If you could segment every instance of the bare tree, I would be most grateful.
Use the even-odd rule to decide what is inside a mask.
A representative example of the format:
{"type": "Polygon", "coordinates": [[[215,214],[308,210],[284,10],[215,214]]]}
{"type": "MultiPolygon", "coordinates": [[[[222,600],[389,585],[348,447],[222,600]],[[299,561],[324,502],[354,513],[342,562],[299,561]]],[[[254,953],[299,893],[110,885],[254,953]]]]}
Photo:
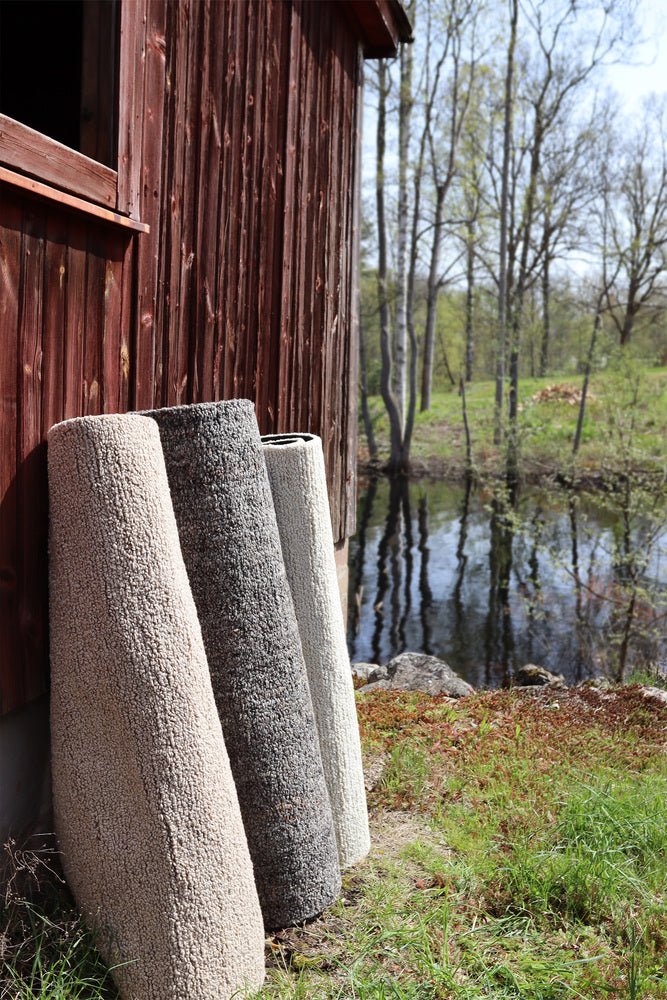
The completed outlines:
{"type": "Polygon", "coordinates": [[[508,406],[509,428],[507,459],[507,476],[510,487],[516,483],[518,438],[517,429],[519,361],[525,296],[535,270],[531,263],[534,227],[538,212],[538,186],[546,141],[553,131],[561,128],[576,94],[596,70],[624,40],[629,8],[622,0],[596,0],[575,4],[568,0],[530,0],[525,9],[527,19],[537,50],[537,59],[529,86],[528,101],[532,114],[532,134],[529,141],[528,168],[518,225],[519,251],[515,283],[508,305],[510,319],[509,402],[508,406]]]}
{"type": "Polygon", "coordinates": [[[378,276],[377,285],[380,322],[380,340],[382,361],[381,382],[381,393],[388,415],[390,427],[390,445],[391,451],[389,467],[391,471],[400,471],[406,464],[407,459],[403,450],[403,423],[397,400],[392,388],[392,358],[388,279],[387,242],[387,227],[385,201],[385,166],[387,111],[387,99],[390,89],[390,80],[385,59],[379,59],[377,66],[378,101],[376,139],[376,198],[378,257],[378,276]]]}
{"type": "Polygon", "coordinates": [[[667,140],[665,116],[667,112],[664,104],[648,104],[638,129],[622,144],[616,186],[609,185],[603,194],[604,210],[608,220],[610,239],[609,255],[617,265],[618,275],[605,292],[607,308],[618,333],[621,348],[628,344],[640,315],[651,314],[651,308],[667,270],[667,140]]]}
{"type": "Polygon", "coordinates": [[[501,173],[499,265],[498,282],[498,325],[496,355],[495,421],[494,430],[494,443],[499,444],[501,440],[501,425],[505,370],[505,353],[507,337],[507,256],[510,158],[513,122],[514,82],[514,61],[517,35],[518,9],[517,0],[508,0],[509,4],[510,32],[507,53],[503,106],[503,149],[501,173]]]}
{"type": "MultiPolygon", "coordinates": [[[[400,52],[400,70],[398,124],[398,194],[397,229],[396,302],[394,377],[394,388],[403,434],[405,426],[407,383],[408,329],[407,303],[408,299],[408,242],[409,220],[409,158],[413,101],[413,45],[402,44],[400,52]]],[[[408,5],[408,15],[414,19],[414,1],[408,5]]]]}
{"type": "Polygon", "coordinates": [[[449,0],[445,11],[444,40],[441,64],[446,58],[449,71],[449,85],[440,97],[440,114],[432,101],[427,105],[430,113],[425,122],[425,127],[430,155],[431,176],[435,199],[427,287],[427,311],[424,336],[421,393],[421,411],[430,410],[438,295],[444,278],[441,272],[441,257],[445,225],[444,213],[446,200],[455,177],[460,140],[476,82],[476,30],[479,5],[471,0],[449,0]]]}

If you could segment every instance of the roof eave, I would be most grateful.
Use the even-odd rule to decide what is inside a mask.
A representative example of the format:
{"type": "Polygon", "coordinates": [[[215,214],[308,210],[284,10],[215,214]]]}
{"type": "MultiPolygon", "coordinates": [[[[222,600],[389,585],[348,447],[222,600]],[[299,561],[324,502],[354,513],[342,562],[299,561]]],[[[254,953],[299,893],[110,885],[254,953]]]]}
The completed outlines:
{"type": "Polygon", "coordinates": [[[399,0],[339,0],[354,31],[359,39],[366,58],[379,58],[396,56],[401,42],[409,42],[413,40],[412,27],[405,11],[399,0]]]}

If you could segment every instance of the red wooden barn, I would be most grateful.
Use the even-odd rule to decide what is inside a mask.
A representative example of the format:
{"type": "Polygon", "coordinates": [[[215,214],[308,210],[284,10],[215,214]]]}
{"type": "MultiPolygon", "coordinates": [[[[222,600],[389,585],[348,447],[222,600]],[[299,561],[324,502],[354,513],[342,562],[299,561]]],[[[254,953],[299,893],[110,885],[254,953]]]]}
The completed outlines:
{"type": "Polygon", "coordinates": [[[238,397],[254,399],[261,431],[309,430],[323,437],[334,531],[341,557],[354,526],[357,331],[355,306],[358,247],[361,106],[364,56],[391,55],[411,31],[398,0],[30,0],[0,2],[0,715],[0,832],[34,814],[48,746],[46,693],[48,684],[46,432],[53,423],[74,416],[238,397]]]}

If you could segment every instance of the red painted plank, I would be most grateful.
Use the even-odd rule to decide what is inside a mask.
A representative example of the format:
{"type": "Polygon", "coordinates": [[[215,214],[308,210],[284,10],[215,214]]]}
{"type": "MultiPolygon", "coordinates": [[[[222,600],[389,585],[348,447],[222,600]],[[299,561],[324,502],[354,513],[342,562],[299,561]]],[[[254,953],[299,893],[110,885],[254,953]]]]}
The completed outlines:
{"type": "Polygon", "coordinates": [[[299,92],[302,78],[302,34],[301,7],[293,4],[290,8],[289,60],[284,162],[282,264],[280,281],[281,285],[280,329],[277,411],[275,415],[275,427],[278,432],[293,429],[287,405],[289,394],[289,375],[291,368],[290,347],[297,318],[294,290],[297,286],[298,276],[297,245],[298,192],[300,143],[299,134],[301,125],[299,92]]]}
{"type": "Polygon", "coordinates": [[[128,214],[134,219],[140,219],[141,187],[141,155],[144,119],[144,82],[146,59],[146,44],[147,0],[127,0],[120,5],[119,91],[117,209],[128,214]]]}
{"type": "Polygon", "coordinates": [[[102,340],[104,325],[104,301],[106,274],[106,261],[104,255],[99,253],[94,238],[88,233],[86,250],[87,260],[84,342],[83,346],[82,415],[96,415],[102,413],[102,340]]]}
{"type": "Polygon", "coordinates": [[[18,629],[19,659],[22,669],[16,679],[23,702],[29,701],[44,690],[44,666],[47,656],[47,506],[46,445],[42,443],[41,422],[43,346],[42,337],[45,244],[43,219],[27,207],[25,212],[18,348],[19,374],[18,446],[16,479],[18,519],[18,629]]]}
{"type": "Polygon", "coordinates": [[[133,281],[135,253],[135,240],[128,240],[124,248],[122,261],[120,298],[121,306],[120,329],[120,361],[119,384],[119,401],[118,412],[125,412],[129,409],[130,401],[131,369],[133,362],[130,346],[131,342],[131,334],[135,318],[134,301],[133,297],[134,289],[133,281]]]}
{"type": "Polygon", "coordinates": [[[64,418],[64,353],[66,304],[68,280],[67,265],[67,246],[69,234],[66,216],[59,212],[49,213],[46,223],[44,286],[42,412],[41,436],[44,440],[51,426],[64,418]]]}
{"type": "Polygon", "coordinates": [[[220,41],[221,53],[225,68],[225,80],[222,98],[222,154],[220,194],[222,208],[218,236],[220,260],[218,270],[218,300],[220,304],[220,337],[218,371],[218,393],[223,400],[233,398],[236,387],[234,365],[236,350],[237,321],[235,288],[237,279],[240,187],[241,136],[242,131],[237,110],[242,99],[241,70],[245,41],[246,17],[240,17],[239,4],[225,4],[225,24],[223,37],[220,41]]]}
{"type": "Polygon", "coordinates": [[[116,208],[117,175],[115,171],[0,113],[0,164],[29,175],[48,184],[52,184],[82,198],[91,200],[108,208],[116,208]]]}
{"type": "Polygon", "coordinates": [[[338,515],[334,523],[334,534],[339,540],[351,536],[356,531],[356,479],[359,334],[359,315],[360,301],[359,294],[361,206],[361,140],[363,68],[360,60],[356,59],[349,72],[354,95],[351,102],[350,143],[350,172],[352,197],[348,202],[348,233],[345,243],[347,254],[345,273],[349,276],[348,281],[346,307],[348,319],[346,326],[344,370],[346,374],[341,410],[342,430],[344,437],[344,450],[342,458],[341,475],[342,482],[338,483],[339,505],[338,515]]]}
{"type": "Polygon", "coordinates": [[[222,388],[222,398],[233,398],[242,395],[244,387],[237,366],[237,359],[241,352],[239,347],[244,341],[240,308],[242,290],[239,286],[239,274],[243,257],[241,247],[241,234],[243,213],[242,198],[244,127],[243,111],[245,103],[245,62],[246,36],[249,26],[249,19],[241,5],[229,3],[226,48],[226,88],[223,115],[223,163],[221,201],[225,208],[221,214],[219,240],[221,259],[219,273],[219,298],[222,308],[222,322],[224,333],[224,378],[222,388]]]}
{"type": "Polygon", "coordinates": [[[149,0],[147,8],[146,47],[146,61],[143,102],[143,129],[141,145],[141,188],[140,217],[151,226],[151,233],[137,242],[137,318],[134,334],[133,352],[135,361],[131,391],[131,405],[138,410],[153,407],[155,392],[155,360],[161,349],[161,332],[156,325],[156,304],[159,291],[159,275],[162,264],[161,249],[163,220],[160,213],[162,177],[162,142],[164,111],[165,62],[165,5],[159,0],[149,0]]]}
{"type": "Polygon", "coordinates": [[[262,227],[259,249],[258,272],[257,355],[255,376],[257,413],[261,415],[262,429],[267,433],[274,431],[278,404],[278,371],[280,344],[280,309],[281,291],[280,284],[281,262],[276,259],[275,247],[281,245],[283,238],[282,214],[280,210],[283,196],[283,141],[286,125],[286,103],[288,96],[289,64],[280,56],[289,44],[288,8],[284,5],[269,4],[266,9],[266,28],[267,46],[263,69],[262,144],[260,174],[260,212],[262,227]]]}
{"type": "Polygon", "coordinates": [[[197,81],[199,60],[197,50],[198,33],[196,24],[199,8],[192,10],[185,4],[170,4],[167,9],[168,68],[165,96],[164,148],[167,158],[162,196],[162,210],[164,221],[164,235],[163,244],[165,287],[161,301],[164,311],[163,315],[158,314],[158,321],[162,326],[163,351],[161,377],[156,380],[156,386],[162,385],[160,395],[156,397],[156,405],[177,405],[191,401],[190,354],[190,305],[192,288],[194,256],[192,250],[192,203],[194,196],[194,186],[191,181],[195,163],[192,139],[198,106],[197,94],[192,94],[192,81],[197,81]]]}
{"type": "Polygon", "coordinates": [[[107,413],[122,412],[125,392],[122,357],[122,345],[123,341],[121,325],[122,308],[123,261],[127,240],[115,234],[97,248],[104,263],[104,278],[100,328],[98,335],[101,339],[101,391],[100,412],[107,413]]]}
{"type": "Polygon", "coordinates": [[[205,5],[200,44],[205,57],[199,68],[201,91],[199,126],[199,142],[196,228],[197,292],[194,303],[194,329],[197,339],[197,400],[211,401],[218,396],[214,377],[217,331],[220,322],[217,271],[218,259],[217,234],[220,211],[220,166],[222,147],[221,125],[222,121],[221,95],[224,82],[225,67],[220,57],[216,40],[222,35],[224,24],[224,12],[219,4],[205,5]]]}
{"type": "Polygon", "coordinates": [[[18,684],[20,673],[18,642],[18,521],[16,483],[18,396],[18,354],[19,302],[21,294],[21,253],[23,218],[20,205],[3,201],[0,206],[0,564],[0,711],[7,712],[21,703],[22,692],[18,684]]]}
{"type": "Polygon", "coordinates": [[[263,6],[257,5],[252,8],[252,16],[248,18],[243,59],[241,66],[245,88],[241,103],[236,110],[242,121],[240,160],[241,169],[238,250],[238,258],[236,262],[237,346],[234,362],[234,395],[255,400],[254,374],[255,370],[256,344],[250,324],[252,304],[256,294],[256,276],[254,272],[254,254],[257,246],[253,227],[254,219],[254,180],[253,163],[257,146],[261,140],[255,104],[256,88],[255,69],[261,57],[259,53],[263,40],[258,23],[263,6]]]}

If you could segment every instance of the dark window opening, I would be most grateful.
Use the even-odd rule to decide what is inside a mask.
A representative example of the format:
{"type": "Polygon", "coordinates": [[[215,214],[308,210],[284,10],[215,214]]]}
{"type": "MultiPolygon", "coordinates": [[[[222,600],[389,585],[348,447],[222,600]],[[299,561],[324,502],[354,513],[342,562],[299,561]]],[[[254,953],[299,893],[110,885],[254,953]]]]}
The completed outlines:
{"type": "Polygon", "coordinates": [[[115,166],[116,144],[116,100],[117,0],[0,0],[0,112],[108,166],[115,166]]]}

